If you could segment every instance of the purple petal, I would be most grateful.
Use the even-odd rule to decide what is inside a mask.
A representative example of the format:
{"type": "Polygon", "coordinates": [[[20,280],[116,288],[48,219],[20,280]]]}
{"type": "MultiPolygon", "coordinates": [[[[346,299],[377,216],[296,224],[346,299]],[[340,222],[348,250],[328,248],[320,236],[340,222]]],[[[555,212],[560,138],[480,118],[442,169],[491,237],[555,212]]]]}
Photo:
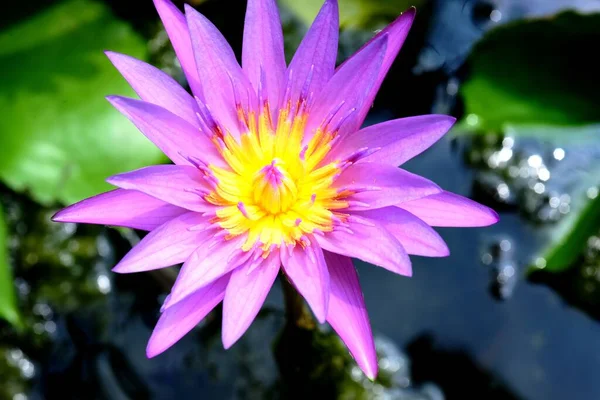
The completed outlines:
{"type": "Polygon", "coordinates": [[[354,214],[380,222],[402,245],[408,254],[432,257],[444,257],[449,255],[449,250],[444,241],[437,232],[424,222],[410,213],[398,207],[386,207],[381,209],[358,212],[352,212],[354,214]]]}
{"type": "Polygon", "coordinates": [[[360,57],[362,53],[367,52],[372,43],[378,40],[383,36],[388,36],[388,43],[384,57],[375,82],[370,88],[365,100],[357,113],[359,126],[362,124],[385,77],[396,57],[406,38],[412,25],[417,10],[413,7],[404,12],[394,21],[376,35],[360,49],[350,58],[343,63],[338,69],[341,69],[346,63],[350,63],[356,57],[360,57]]]}
{"type": "Polygon", "coordinates": [[[329,299],[329,273],[323,255],[323,251],[313,239],[312,244],[303,249],[300,245],[296,245],[289,253],[284,250],[281,255],[283,267],[286,274],[298,291],[305,299],[310,306],[319,322],[324,323],[326,319],[329,299]]]}
{"type": "Polygon", "coordinates": [[[189,212],[167,222],[149,233],[131,250],[125,256],[112,270],[118,273],[133,273],[157,269],[178,264],[186,260],[196,248],[212,236],[215,232],[189,229],[207,222],[207,218],[197,213],[189,212]]]}
{"type": "Polygon", "coordinates": [[[138,100],[117,96],[108,96],[109,102],[131,121],[141,132],[159,148],[176,164],[191,164],[187,157],[195,157],[202,160],[206,163],[221,166],[226,165],[216,148],[207,135],[183,119],[159,106],[138,100]]]}
{"type": "Polygon", "coordinates": [[[431,226],[448,227],[477,227],[488,226],[496,223],[499,219],[498,214],[491,209],[465,197],[446,191],[435,195],[399,204],[398,206],[410,212],[431,226]]]}
{"type": "Polygon", "coordinates": [[[331,276],[331,284],[329,309],[327,320],[346,345],[359,366],[369,379],[374,380],[378,372],[378,365],[376,352],[369,319],[363,296],[356,271],[350,258],[325,251],[325,257],[331,276]]]}
{"type": "Polygon", "coordinates": [[[334,231],[314,236],[319,245],[325,250],[346,256],[360,259],[366,262],[380,266],[400,275],[412,276],[411,262],[407,253],[399,241],[380,223],[354,215],[349,218],[344,227],[334,227],[334,231]]]}
{"type": "Polygon", "coordinates": [[[169,111],[185,120],[196,127],[198,127],[198,120],[196,116],[196,103],[192,96],[185,90],[174,80],[162,71],[153,66],[129,56],[112,52],[106,52],[107,56],[140,97],[143,101],[157,105],[169,111]]]}
{"type": "Polygon", "coordinates": [[[243,335],[257,315],[265,299],[277,276],[280,266],[279,254],[274,252],[257,267],[249,262],[233,271],[228,285],[223,303],[223,316],[222,341],[225,348],[229,348],[243,335]]]}
{"type": "Polygon", "coordinates": [[[387,37],[384,35],[374,42],[358,56],[354,57],[338,70],[323,89],[316,99],[312,107],[307,124],[305,141],[309,140],[316,129],[335,111],[335,116],[332,120],[330,129],[338,129],[344,132],[358,128],[357,118],[358,114],[355,110],[361,107],[365,100],[366,96],[377,77],[387,46],[387,37]]]}
{"type": "Polygon", "coordinates": [[[337,53],[339,24],[339,13],[337,0],[326,0],[317,16],[300,44],[290,64],[288,71],[292,71],[291,80],[288,84],[291,90],[291,99],[292,104],[297,102],[312,69],[312,75],[306,92],[317,95],[334,74],[337,53]]]}
{"type": "Polygon", "coordinates": [[[436,184],[424,178],[393,166],[368,162],[370,163],[357,163],[347,168],[334,183],[335,187],[339,190],[345,189],[356,192],[348,198],[353,201],[360,202],[356,205],[351,205],[348,210],[375,209],[397,204],[431,195],[443,191],[436,184]]]}
{"type": "Polygon", "coordinates": [[[115,186],[125,189],[136,190],[171,204],[190,210],[200,212],[205,212],[215,208],[203,199],[203,194],[208,192],[210,189],[203,178],[203,174],[194,167],[189,166],[167,165],[155,165],[129,172],[112,176],[107,179],[107,182],[115,186]]]}
{"type": "Polygon", "coordinates": [[[228,275],[197,291],[172,307],[165,310],[162,314],[156,326],[148,343],[147,350],[147,356],[151,358],[165,351],[178,341],[189,332],[218,304],[222,301],[229,278],[228,275]]]}
{"type": "Polygon", "coordinates": [[[223,238],[217,238],[198,247],[186,261],[180,271],[176,281],[173,286],[169,300],[165,303],[165,307],[169,307],[178,302],[197,290],[209,284],[239,266],[239,262],[235,262],[235,256],[242,252],[241,247],[246,239],[245,236],[240,236],[227,240],[223,238]]]}
{"type": "Polygon", "coordinates": [[[348,134],[331,152],[328,161],[343,160],[362,149],[379,149],[358,162],[375,162],[397,166],[402,164],[425,150],[441,138],[451,127],[455,123],[455,118],[444,115],[424,115],[389,121],[371,126],[348,134]]]}
{"type": "Polygon", "coordinates": [[[154,0],[155,6],[159,14],[173,47],[191,88],[195,95],[202,98],[202,88],[198,74],[186,19],[182,12],[168,0],[154,0]]]}
{"type": "Polygon", "coordinates": [[[233,51],[225,39],[215,26],[207,19],[186,3],[185,11],[191,38],[199,76],[203,86],[205,104],[209,107],[213,117],[233,133],[239,132],[238,116],[236,106],[236,98],[241,102],[244,109],[249,110],[249,98],[254,99],[251,85],[238,63],[233,51]],[[234,91],[238,92],[237,97],[234,91]]]}
{"type": "Polygon", "coordinates": [[[279,14],[275,0],[249,0],[247,4],[244,31],[242,59],[243,69],[257,92],[261,84],[261,75],[264,74],[266,87],[267,99],[270,105],[272,116],[278,111],[281,92],[284,82],[286,65],[285,60],[283,34],[279,14]]]}
{"type": "Polygon", "coordinates": [[[56,222],[69,222],[120,226],[149,231],[188,211],[172,205],[140,192],[131,190],[117,189],[88,198],[63,209],[55,214],[51,219],[56,222]]]}

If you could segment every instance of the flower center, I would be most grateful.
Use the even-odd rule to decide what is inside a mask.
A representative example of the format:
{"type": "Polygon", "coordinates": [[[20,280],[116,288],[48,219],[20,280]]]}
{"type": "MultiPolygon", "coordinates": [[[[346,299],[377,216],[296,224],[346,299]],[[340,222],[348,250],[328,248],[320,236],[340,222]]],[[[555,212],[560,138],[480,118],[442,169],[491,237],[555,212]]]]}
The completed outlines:
{"type": "Polygon", "coordinates": [[[226,231],[226,239],[246,234],[247,239],[242,247],[244,251],[260,248],[265,258],[271,250],[284,246],[304,245],[306,235],[316,232],[328,232],[333,230],[334,222],[346,217],[337,211],[348,207],[348,191],[339,191],[331,185],[341,171],[341,162],[323,162],[331,147],[336,131],[329,132],[327,127],[318,129],[308,144],[302,144],[307,116],[302,110],[290,113],[291,106],[289,101],[279,112],[278,121],[274,127],[266,104],[258,115],[238,109],[238,116],[245,131],[236,137],[219,126],[212,126],[213,140],[229,167],[222,168],[212,165],[202,169],[213,189],[204,199],[217,206],[216,215],[212,222],[217,224],[226,231]]]}
{"type": "Polygon", "coordinates": [[[283,167],[283,162],[275,158],[271,163],[259,170],[254,179],[253,184],[253,200],[257,205],[270,214],[278,214],[282,212],[286,212],[295,204],[298,194],[298,190],[295,183],[288,172],[283,167]]]}

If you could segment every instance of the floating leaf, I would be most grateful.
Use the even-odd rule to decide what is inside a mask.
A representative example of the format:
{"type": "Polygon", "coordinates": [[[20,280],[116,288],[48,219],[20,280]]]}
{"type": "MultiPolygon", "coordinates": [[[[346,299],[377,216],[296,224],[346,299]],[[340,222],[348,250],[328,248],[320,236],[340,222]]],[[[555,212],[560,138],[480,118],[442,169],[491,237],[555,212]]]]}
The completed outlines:
{"type": "Polygon", "coordinates": [[[571,267],[582,257],[582,252],[586,246],[588,239],[599,232],[600,228],[600,197],[598,194],[598,185],[600,185],[600,173],[598,173],[593,184],[591,182],[585,194],[579,193],[583,198],[577,199],[579,204],[576,208],[572,209],[568,215],[556,226],[552,228],[549,243],[541,253],[540,257],[536,263],[536,267],[542,267],[546,270],[552,272],[559,272],[571,267]]]}
{"type": "Polygon", "coordinates": [[[104,55],[103,50],[116,50],[142,59],[146,58],[146,47],[143,39],[126,24],[116,19],[102,3],[89,0],[70,0],[49,8],[28,20],[0,33],[0,63],[4,66],[0,79],[0,108],[4,117],[0,121],[0,179],[16,191],[28,191],[37,201],[47,204],[55,202],[70,203],[110,188],[103,180],[111,174],[137,168],[164,160],[162,154],[103,98],[109,94],[133,95],[132,91],[104,55]]]}
{"type": "Polygon", "coordinates": [[[464,98],[466,115],[466,125],[477,132],[500,131],[508,125],[517,126],[582,126],[600,122],[600,81],[598,77],[600,62],[594,51],[600,41],[600,14],[578,14],[574,12],[564,12],[550,18],[517,21],[497,28],[489,32],[475,48],[468,60],[470,71],[469,79],[463,84],[461,91],[464,98]]]}
{"type": "Polygon", "coordinates": [[[0,205],[0,318],[2,318],[14,325],[20,325],[20,315],[17,307],[13,280],[8,258],[7,241],[8,237],[7,228],[4,219],[4,213],[0,205]]]}

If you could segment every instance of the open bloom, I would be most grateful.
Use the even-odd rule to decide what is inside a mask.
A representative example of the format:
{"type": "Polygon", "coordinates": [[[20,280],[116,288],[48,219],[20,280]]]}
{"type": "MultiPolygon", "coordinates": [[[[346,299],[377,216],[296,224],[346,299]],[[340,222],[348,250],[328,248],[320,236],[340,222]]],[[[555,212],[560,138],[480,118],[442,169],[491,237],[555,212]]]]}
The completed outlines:
{"type": "Polygon", "coordinates": [[[399,119],[360,129],[383,79],[405,39],[416,12],[410,8],[338,68],[335,64],[338,36],[338,7],[335,0],[326,0],[289,65],[285,63],[280,19],[274,0],[248,0],[241,67],[229,45],[212,23],[188,5],[184,14],[167,0],[154,1],[192,90],[191,95],[163,72],[134,58],[110,52],[108,56],[142,100],[113,96],[107,99],[168,156],[175,164],[151,166],[108,178],[117,189],[82,201],[55,214],[54,221],[115,225],[150,231],[113,269],[120,273],[140,272],[184,263],[146,349],[150,358],[166,350],[199,323],[217,304],[223,301],[222,341],[226,349],[234,344],[254,320],[280,270],[306,300],[319,322],[327,321],[340,336],[366,375],[374,379],[377,373],[377,362],[370,325],[352,258],[357,258],[402,275],[411,276],[410,254],[436,257],[449,255],[447,246],[431,226],[485,226],[498,221],[495,212],[470,200],[442,190],[437,184],[397,167],[427,148],[448,131],[455,119],[445,115],[428,115],[399,119]]]}

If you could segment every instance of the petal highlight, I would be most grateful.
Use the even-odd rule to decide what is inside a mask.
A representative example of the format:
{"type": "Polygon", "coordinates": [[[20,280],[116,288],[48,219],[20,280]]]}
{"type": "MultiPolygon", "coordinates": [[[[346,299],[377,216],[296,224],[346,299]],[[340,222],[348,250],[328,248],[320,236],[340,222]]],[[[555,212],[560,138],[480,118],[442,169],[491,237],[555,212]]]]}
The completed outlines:
{"type": "Polygon", "coordinates": [[[380,209],[356,212],[352,213],[360,216],[380,222],[402,245],[408,254],[432,257],[444,257],[449,255],[449,249],[444,241],[437,232],[424,222],[407,211],[397,207],[386,207],[380,209]]]}
{"type": "Polygon", "coordinates": [[[203,88],[205,103],[209,108],[212,115],[232,133],[239,133],[240,129],[236,106],[238,101],[245,110],[249,110],[254,101],[254,93],[250,83],[240,67],[230,46],[216,27],[206,18],[192,7],[186,4],[185,11],[198,72],[203,88]]]}
{"type": "Polygon", "coordinates": [[[198,74],[190,37],[190,34],[185,17],[181,11],[169,0],[154,0],[155,6],[167,33],[193,93],[201,99],[203,95],[202,88],[198,74]]]}
{"type": "Polygon", "coordinates": [[[358,204],[349,206],[349,210],[373,209],[399,204],[403,202],[420,198],[442,192],[441,188],[431,181],[427,179],[390,165],[370,163],[357,163],[347,168],[334,183],[338,190],[348,190],[356,193],[349,197],[358,204]]]}
{"type": "Polygon", "coordinates": [[[358,127],[362,124],[385,77],[405,41],[414,20],[416,14],[416,10],[413,6],[403,13],[394,21],[376,35],[352,56],[342,64],[339,68],[340,69],[347,63],[351,62],[354,57],[360,57],[362,53],[368,51],[369,47],[383,36],[388,36],[388,45],[380,68],[375,82],[371,86],[365,100],[357,113],[358,127]]]}
{"type": "Polygon", "coordinates": [[[282,250],[281,255],[283,267],[286,275],[291,281],[298,291],[305,299],[310,306],[319,322],[324,323],[326,318],[329,300],[329,274],[322,250],[313,239],[311,244],[305,248],[297,245],[290,251],[282,250]]]}
{"type": "Polygon", "coordinates": [[[242,60],[243,69],[256,91],[262,86],[261,79],[263,74],[266,87],[267,99],[271,109],[271,115],[277,115],[281,93],[284,83],[284,77],[286,66],[284,52],[284,45],[282,28],[278,10],[275,0],[249,0],[247,6],[244,29],[242,60]]]}
{"type": "Polygon", "coordinates": [[[251,261],[233,271],[228,285],[223,303],[223,316],[222,339],[224,347],[228,349],[244,334],[255,318],[263,304],[277,276],[280,266],[279,254],[273,253],[257,267],[251,261]]]}
{"type": "Polygon", "coordinates": [[[171,204],[190,210],[200,212],[204,212],[212,210],[215,207],[206,202],[203,197],[205,193],[209,192],[210,188],[206,183],[204,176],[196,167],[177,165],[155,165],[113,176],[107,179],[107,182],[115,186],[125,189],[136,190],[171,204]]]}
{"type": "Polygon", "coordinates": [[[480,227],[492,225],[499,221],[499,215],[493,210],[465,197],[449,192],[445,191],[443,192],[412,201],[402,203],[397,206],[410,212],[431,226],[446,227],[480,227]]]}
{"type": "Polygon", "coordinates": [[[292,78],[287,84],[290,88],[291,96],[290,101],[294,105],[299,99],[307,81],[310,76],[306,90],[306,94],[313,93],[317,96],[322,89],[334,74],[338,46],[339,24],[339,13],[337,0],[326,0],[314,21],[299,46],[288,68],[288,78],[292,78]]]}
{"type": "Polygon", "coordinates": [[[198,127],[198,121],[196,115],[196,110],[197,106],[192,96],[179,85],[176,81],[159,69],[153,66],[129,56],[112,52],[106,52],[106,54],[113,64],[140,97],[143,101],[157,105],[169,111],[185,120],[196,127],[198,127]]]}
{"type": "Polygon", "coordinates": [[[243,235],[229,240],[222,238],[216,238],[204,243],[197,248],[186,261],[182,267],[174,284],[169,299],[165,304],[165,307],[170,307],[188,296],[192,293],[207,285],[225,275],[240,265],[240,263],[235,261],[236,256],[242,252],[241,247],[246,239],[243,235]]]}
{"type": "Polygon", "coordinates": [[[147,355],[150,359],[163,352],[172,346],[195,327],[214,307],[222,301],[229,278],[228,275],[195,292],[174,306],[165,310],[162,314],[156,326],[148,343],[147,350],[147,355]]]}
{"type": "Polygon", "coordinates": [[[387,47],[387,36],[383,35],[373,43],[359,55],[350,60],[333,75],[316,99],[309,114],[304,141],[308,142],[318,127],[320,127],[328,116],[332,114],[331,129],[343,132],[349,132],[359,127],[357,110],[364,104],[365,99],[376,79],[387,47]]]}
{"type": "Polygon", "coordinates": [[[350,258],[325,251],[325,257],[331,276],[331,285],[329,309],[327,320],[346,345],[359,366],[369,379],[374,380],[378,372],[378,362],[370,322],[356,271],[350,258]]]}
{"type": "Polygon", "coordinates": [[[142,101],[118,96],[107,96],[108,101],[132,122],[139,130],[171,159],[176,164],[190,165],[191,163],[188,157],[196,157],[208,164],[213,164],[219,166],[225,166],[224,162],[214,145],[206,134],[185,120],[159,106],[142,101]]]}
{"type": "Polygon", "coordinates": [[[361,217],[352,215],[343,228],[334,228],[334,231],[315,236],[318,243],[324,250],[350,257],[357,258],[366,262],[377,265],[400,275],[411,276],[412,272],[411,262],[407,253],[399,241],[378,222],[361,217]]]}
{"type": "Polygon", "coordinates": [[[328,160],[343,160],[361,149],[380,149],[358,161],[361,162],[374,162],[396,166],[400,165],[427,149],[441,138],[452,127],[456,118],[444,115],[425,115],[398,119],[374,125],[349,134],[331,151],[328,160]]]}
{"type": "Polygon", "coordinates": [[[51,219],[56,222],[65,222],[98,224],[125,227],[149,231],[154,229],[168,221],[188,211],[184,209],[167,203],[140,192],[132,190],[116,189],[83,200],[65,208],[54,215],[51,219]]]}
{"type": "Polygon", "coordinates": [[[169,221],[152,231],[141,240],[137,245],[132,248],[112,270],[118,273],[133,273],[157,269],[178,264],[186,260],[197,247],[214,234],[214,232],[188,229],[206,223],[207,218],[197,213],[189,212],[169,221]]]}

